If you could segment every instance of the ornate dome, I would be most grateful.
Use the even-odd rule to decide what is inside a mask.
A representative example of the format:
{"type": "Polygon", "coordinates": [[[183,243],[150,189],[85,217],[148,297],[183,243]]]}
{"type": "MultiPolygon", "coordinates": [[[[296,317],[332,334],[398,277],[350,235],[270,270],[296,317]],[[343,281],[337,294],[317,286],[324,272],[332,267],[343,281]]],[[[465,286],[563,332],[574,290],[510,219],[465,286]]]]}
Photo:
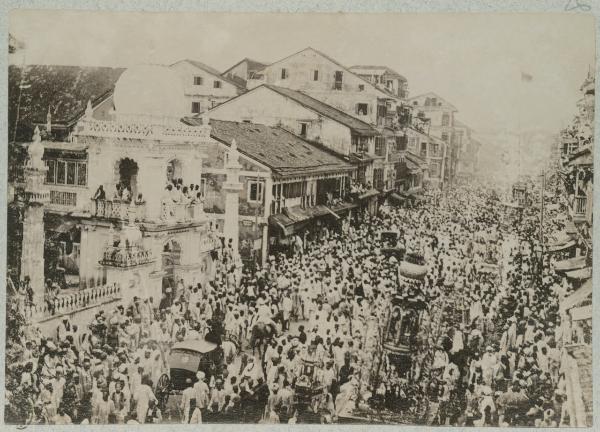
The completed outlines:
{"type": "Polygon", "coordinates": [[[156,65],[139,65],[126,70],[122,74],[115,85],[114,94],[115,111],[117,116],[131,116],[169,118],[181,118],[185,113],[185,98],[183,84],[176,72],[166,66],[156,65]]]}

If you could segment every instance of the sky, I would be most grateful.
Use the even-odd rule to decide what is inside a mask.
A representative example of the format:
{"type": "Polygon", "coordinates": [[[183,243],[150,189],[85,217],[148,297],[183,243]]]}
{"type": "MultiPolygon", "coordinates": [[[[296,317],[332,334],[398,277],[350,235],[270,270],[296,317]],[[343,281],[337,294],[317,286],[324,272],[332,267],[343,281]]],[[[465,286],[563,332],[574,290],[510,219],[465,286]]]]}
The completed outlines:
{"type": "MultiPolygon", "coordinates": [[[[126,67],[141,63],[170,64],[184,58],[199,60],[223,71],[245,57],[270,63],[310,46],[329,55],[347,67],[357,64],[387,65],[407,78],[411,96],[433,91],[458,108],[457,118],[477,130],[499,129],[513,131],[536,129],[556,132],[569,123],[576,111],[576,102],[581,97],[579,88],[595,60],[595,38],[593,17],[581,14],[398,14],[266,14],[177,12],[165,13],[14,10],[10,15],[9,28],[12,35],[25,44],[25,63],[30,64],[52,64],[126,67]],[[533,77],[531,82],[522,82],[522,72],[533,77]]],[[[8,61],[23,62],[21,56],[8,61]]]]}

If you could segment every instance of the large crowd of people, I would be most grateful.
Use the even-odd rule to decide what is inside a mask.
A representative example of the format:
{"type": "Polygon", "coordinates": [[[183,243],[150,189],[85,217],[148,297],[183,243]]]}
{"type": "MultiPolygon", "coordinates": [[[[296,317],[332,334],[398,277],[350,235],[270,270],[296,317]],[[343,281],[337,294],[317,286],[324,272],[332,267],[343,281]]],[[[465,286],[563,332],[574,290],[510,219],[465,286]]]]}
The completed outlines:
{"type": "MultiPolygon", "coordinates": [[[[559,301],[572,290],[568,281],[555,273],[548,259],[539,254],[539,220],[526,212],[519,224],[503,224],[500,201],[489,189],[464,186],[410,207],[383,206],[378,214],[322,231],[285,253],[272,256],[259,269],[242,270],[229,247],[222,248],[211,282],[188,287],[182,281],[161,299],[134,299],[133,304],[98,312],[87,328],[78,328],[65,318],[52,338],[42,336],[36,326],[27,326],[17,361],[6,369],[6,418],[8,422],[33,424],[203,422],[212,421],[286,423],[315,421],[333,422],[368,411],[370,418],[393,418],[435,425],[484,426],[557,426],[571,423],[565,407],[565,380],[561,362],[561,342],[569,330],[559,315],[559,301]],[[383,251],[390,246],[381,233],[396,233],[394,248],[422,257],[427,274],[415,284],[427,307],[417,313],[407,344],[411,352],[401,360],[389,356],[382,344],[386,336],[391,298],[406,296],[407,288],[398,276],[398,258],[383,251]],[[178,340],[205,339],[217,342],[224,364],[187,380],[184,391],[171,404],[163,404],[155,386],[163,374],[169,374],[169,351],[178,340]]],[[[185,194],[185,186],[176,183],[168,194],[185,194]]]]}

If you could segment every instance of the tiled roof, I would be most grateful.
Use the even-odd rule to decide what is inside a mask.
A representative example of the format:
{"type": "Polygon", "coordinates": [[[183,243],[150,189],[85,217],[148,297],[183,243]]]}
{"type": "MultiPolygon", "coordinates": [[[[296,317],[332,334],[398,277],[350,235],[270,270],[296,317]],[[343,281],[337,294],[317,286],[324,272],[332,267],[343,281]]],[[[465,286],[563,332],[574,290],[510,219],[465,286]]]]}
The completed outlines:
{"type": "MultiPolygon", "coordinates": [[[[274,173],[280,176],[286,176],[303,175],[352,170],[353,166],[339,157],[320,149],[299,137],[281,128],[268,126],[259,124],[218,120],[210,119],[211,137],[227,145],[231,145],[231,141],[235,138],[239,151],[243,154],[272,169],[274,173]]],[[[196,117],[184,118],[184,122],[193,125],[201,125],[201,118],[196,117]]]]}
{"type": "Polygon", "coordinates": [[[125,69],[121,68],[66,66],[44,65],[31,65],[24,67],[10,65],[9,69],[8,104],[9,108],[9,123],[11,130],[15,124],[19,94],[19,87],[23,79],[19,112],[19,135],[24,134],[24,139],[29,140],[31,136],[32,125],[36,123],[45,123],[47,114],[50,108],[52,125],[69,125],[74,122],[84,113],[88,99],[95,105],[110,95],[117,80],[125,69]]]}
{"type": "Polygon", "coordinates": [[[311,97],[304,93],[286,88],[272,85],[264,84],[264,86],[282,95],[291,99],[305,107],[323,116],[331,119],[346,126],[359,135],[368,136],[373,136],[380,135],[378,131],[367,123],[360,120],[332,106],[311,97]]]}

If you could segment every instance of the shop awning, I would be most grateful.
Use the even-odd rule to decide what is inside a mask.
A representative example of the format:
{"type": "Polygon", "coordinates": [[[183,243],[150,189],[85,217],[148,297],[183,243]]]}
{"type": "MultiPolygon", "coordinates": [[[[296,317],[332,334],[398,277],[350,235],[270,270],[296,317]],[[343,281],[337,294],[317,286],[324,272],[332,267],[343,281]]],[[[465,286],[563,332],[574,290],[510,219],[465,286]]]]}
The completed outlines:
{"type": "Polygon", "coordinates": [[[565,230],[567,234],[577,234],[578,232],[578,231],[574,223],[575,222],[568,220],[565,224],[565,230]]]}
{"type": "Polygon", "coordinates": [[[506,207],[513,208],[522,208],[524,207],[518,204],[519,203],[507,202],[503,202],[502,205],[506,207]]]}
{"type": "Polygon", "coordinates": [[[362,200],[365,199],[370,198],[379,194],[379,191],[376,189],[370,189],[370,190],[359,195],[358,194],[358,199],[362,200]]]}
{"type": "Polygon", "coordinates": [[[298,231],[308,225],[313,218],[330,215],[338,219],[340,218],[335,212],[325,205],[319,205],[303,208],[300,206],[295,206],[287,208],[281,213],[269,216],[269,221],[270,225],[279,227],[283,232],[285,236],[290,235],[298,231]]]}
{"type": "Polygon", "coordinates": [[[591,304],[585,306],[572,308],[570,312],[571,316],[572,321],[580,321],[590,319],[592,318],[592,305],[591,304]]]}
{"type": "Polygon", "coordinates": [[[398,193],[396,192],[392,192],[389,196],[392,200],[398,202],[398,203],[402,203],[406,201],[406,198],[398,193]]]}
{"type": "Polygon", "coordinates": [[[564,272],[574,270],[581,269],[586,267],[586,256],[577,257],[557,262],[554,267],[555,271],[560,271],[564,272]]]}
{"type": "Polygon", "coordinates": [[[357,204],[353,203],[343,202],[337,204],[329,206],[329,208],[337,214],[340,213],[350,210],[357,207],[357,204]]]}
{"type": "Polygon", "coordinates": [[[562,251],[567,249],[576,245],[576,241],[572,239],[564,243],[559,243],[561,244],[554,243],[548,246],[547,252],[550,253],[562,251]]]}
{"type": "Polygon", "coordinates": [[[593,280],[589,279],[577,290],[572,294],[564,299],[563,300],[560,306],[561,310],[568,310],[578,305],[588,299],[592,294],[592,281],[593,280]]]}
{"type": "Polygon", "coordinates": [[[579,280],[583,280],[590,279],[592,276],[592,267],[587,267],[580,269],[576,270],[568,271],[565,273],[568,278],[579,280]]]}

